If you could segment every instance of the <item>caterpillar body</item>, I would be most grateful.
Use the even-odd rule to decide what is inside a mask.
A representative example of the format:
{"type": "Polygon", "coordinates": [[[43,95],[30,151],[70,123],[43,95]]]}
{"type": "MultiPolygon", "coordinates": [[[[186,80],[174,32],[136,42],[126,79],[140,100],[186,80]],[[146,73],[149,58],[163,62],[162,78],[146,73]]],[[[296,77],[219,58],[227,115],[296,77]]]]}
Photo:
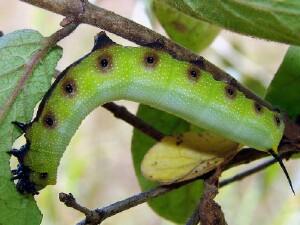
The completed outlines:
{"type": "Polygon", "coordinates": [[[98,36],[94,49],[89,54],[70,66],[60,74],[42,100],[35,118],[28,124],[15,123],[25,132],[27,143],[19,150],[12,150],[12,154],[18,157],[19,165],[13,172],[17,180],[17,189],[23,193],[35,193],[48,185],[56,183],[57,168],[64,151],[83,119],[94,109],[100,105],[110,101],[124,99],[143,103],[168,112],[184,119],[198,126],[237,142],[264,151],[271,149],[276,151],[283,134],[284,125],[278,112],[270,109],[247,97],[233,86],[225,82],[215,79],[213,75],[203,70],[196,64],[176,59],[166,52],[146,47],[125,47],[114,43],[103,33],[98,36]]]}

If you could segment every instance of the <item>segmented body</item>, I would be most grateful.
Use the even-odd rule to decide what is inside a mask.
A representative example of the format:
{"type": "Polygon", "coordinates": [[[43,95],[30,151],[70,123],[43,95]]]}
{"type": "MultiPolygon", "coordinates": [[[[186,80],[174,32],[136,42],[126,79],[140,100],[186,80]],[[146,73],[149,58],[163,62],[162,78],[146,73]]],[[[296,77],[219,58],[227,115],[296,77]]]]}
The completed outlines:
{"type": "MultiPolygon", "coordinates": [[[[145,47],[123,47],[112,42],[104,36],[104,44],[98,46],[87,56],[64,71],[55,82],[43,99],[35,119],[26,130],[27,150],[21,164],[29,169],[30,173],[24,178],[20,179],[19,183],[29,182],[38,191],[47,185],[56,183],[57,169],[62,155],[75,132],[84,118],[94,109],[100,105],[110,101],[124,99],[143,103],[168,112],[184,119],[196,125],[235,141],[261,150],[276,149],[282,137],[284,125],[279,116],[278,112],[273,111],[259,104],[254,100],[248,98],[234,87],[222,81],[215,80],[211,74],[202,70],[196,65],[188,62],[176,60],[170,55],[164,52],[145,47]]],[[[18,185],[23,187],[23,192],[29,192],[24,185],[18,185]]]]}

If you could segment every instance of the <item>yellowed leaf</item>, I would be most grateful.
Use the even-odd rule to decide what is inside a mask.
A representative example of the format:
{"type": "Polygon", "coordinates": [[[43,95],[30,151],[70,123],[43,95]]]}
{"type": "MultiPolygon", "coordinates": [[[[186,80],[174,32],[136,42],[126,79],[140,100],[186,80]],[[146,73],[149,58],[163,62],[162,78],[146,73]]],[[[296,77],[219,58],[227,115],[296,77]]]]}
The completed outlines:
{"type": "Polygon", "coordinates": [[[206,132],[200,133],[200,134],[193,132],[189,132],[176,136],[167,136],[160,142],[154,145],[146,154],[141,165],[141,169],[144,176],[148,179],[164,184],[173,183],[191,179],[202,175],[212,170],[222,163],[228,157],[235,154],[239,148],[239,144],[219,136],[206,132]]]}

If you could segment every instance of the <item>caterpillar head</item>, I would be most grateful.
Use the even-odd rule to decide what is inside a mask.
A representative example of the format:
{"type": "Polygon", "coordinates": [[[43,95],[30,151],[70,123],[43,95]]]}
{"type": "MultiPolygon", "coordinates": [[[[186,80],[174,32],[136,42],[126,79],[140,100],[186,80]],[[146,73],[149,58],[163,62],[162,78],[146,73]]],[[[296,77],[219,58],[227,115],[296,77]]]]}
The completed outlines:
{"type": "Polygon", "coordinates": [[[48,172],[41,172],[32,170],[29,166],[25,165],[24,164],[24,157],[25,157],[29,147],[29,144],[27,143],[18,150],[14,149],[9,152],[8,153],[15,156],[18,159],[19,163],[17,169],[12,170],[12,174],[13,174],[12,180],[17,180],[16,187],[19,192],[23,194],[38,194],[38,191],[42,189],[46,186],[50,184],[54,184],[56,179],[54,177],[54,183],[53,181],[53,177],[51,180],[51,176],[49,176],[48,172]]]}
{"type": "Polygon", "coordinates": [[[37,185],[30,179],[31,173],[29,168],[21,164],[19,164],[17,169],[12,171],[12,172],[14,175],[13,180],[16,179],[17,179],[16,187],[19,192],[23,194],[38,194],[38,190],[44,188],[37,185]]]}
{"type": "Polygon", "coordinates": [[[17,180],[16,187],[19,192],[23,194],[38,194],[38,191],[42,189],[46,186],[50,184],[49,183],[48,173],[44,172],[36,172],[32,171],[29,167],[19,164],[17,169],[13,171],[12,170],[13,176],[14,175],[12,179],[17,180]]]}

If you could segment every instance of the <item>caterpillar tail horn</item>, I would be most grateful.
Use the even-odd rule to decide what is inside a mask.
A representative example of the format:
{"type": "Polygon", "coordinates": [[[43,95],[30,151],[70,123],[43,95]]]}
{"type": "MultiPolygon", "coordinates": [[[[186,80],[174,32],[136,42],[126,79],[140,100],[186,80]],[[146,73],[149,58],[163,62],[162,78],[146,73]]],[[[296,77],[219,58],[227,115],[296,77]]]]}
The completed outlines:
{"type": "Polygon", "coordinates": [[[294,195],[295,195],[295,191],[294,190],[293,185],[288,172],[280,156],[273,151],[274,150],[269,150],[268,152],[277,160],[285,175],[288,181],[290,187],[294,195]]]}

